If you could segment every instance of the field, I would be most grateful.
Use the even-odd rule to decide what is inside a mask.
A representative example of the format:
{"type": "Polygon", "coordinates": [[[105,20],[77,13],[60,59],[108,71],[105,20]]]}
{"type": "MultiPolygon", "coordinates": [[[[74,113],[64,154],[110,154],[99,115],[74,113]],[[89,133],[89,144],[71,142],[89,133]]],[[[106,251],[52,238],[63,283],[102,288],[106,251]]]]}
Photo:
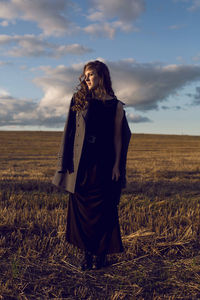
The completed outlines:
{"type": "Polygon", "coordinates": [[[56,167],[56,158],[61,138],[61,132],[0,132],[0,299],[80,299],[95,300],[108,299],[112,300],[125,299],[200,299],[200,141],[200,137],[167,135],[153,135],[133,134],[128,154],[127,171],[128,186],[123,192],[119,208],[120,223],[125,252],[119,255],[113,255],[108,257],[110,265],[103,270],[82,272],[78,266],[83,254],[65,242],[65,232],[68,197],[67,193],[60,192],[50,183],[56,167]]]}

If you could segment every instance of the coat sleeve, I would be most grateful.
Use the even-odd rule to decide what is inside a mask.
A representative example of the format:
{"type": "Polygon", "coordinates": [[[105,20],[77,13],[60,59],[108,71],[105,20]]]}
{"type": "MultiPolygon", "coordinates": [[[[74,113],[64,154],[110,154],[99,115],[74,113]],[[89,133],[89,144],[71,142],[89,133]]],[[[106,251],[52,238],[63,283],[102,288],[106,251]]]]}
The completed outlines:
{"type": "Polygon", "coordinates": [[[131,131],[129,127],[128,122],[127,120],[125,111],[124,110],[124,115],[122,121],[122,144],[121,153],[120,164],[121,182],[122,188],[126,187],[126,164],[128,149],[129,144],[131,136],[131,131]]]}
{"type": "Polygon", "coordinates": [[[57,168],[58,173],[66,173],[68,169],[69,173],[73,172],[73,155],[74,137],[76,126],[75,117],[75,113],[71,109],[73,105],[74,101],[72,97],[70,104],[68,113],[65,124],[64,131],[62,136],[60,148],[58,153],[58,157],[57,168]]]}

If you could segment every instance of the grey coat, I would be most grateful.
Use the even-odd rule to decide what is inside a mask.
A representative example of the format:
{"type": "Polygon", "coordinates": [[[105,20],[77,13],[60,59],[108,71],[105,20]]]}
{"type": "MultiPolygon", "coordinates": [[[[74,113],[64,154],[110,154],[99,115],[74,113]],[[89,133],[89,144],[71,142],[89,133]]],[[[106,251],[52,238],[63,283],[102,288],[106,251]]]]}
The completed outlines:
{"type": "MultiPolygon", "coordinates": [[[[58,155],[58,160],[57,169],[52,181],[52,183],[58,187],[63,189],[71,193],[75,193],[75,188],[78,169],[82,151],[86,128],[87,115],[88,109],[81,111],[76,113],[75,119],[71,126],[70,122],[72,115],[71,109],[73,98],[71,101],[69,110],[65,125],[60,148],[58,155]],[[73,161],[73,167],[66,166],[66,163],[69,157],[71,157],[73,161]],[[73,144],[74,143],[73,147],[71,148],[70,141],[70,137],[75,129],[73,144]],[[71,149],[73,151],[71,155],[71,153],[71,149]]],[[[122,187],[125,187],[126,183],[126,160],[129,142],[131,137],[131,133],[126,117],[124,110],[124,115],[122,123],[122,144],[120,164],[120,171],[121,177],[122,187]]]]}

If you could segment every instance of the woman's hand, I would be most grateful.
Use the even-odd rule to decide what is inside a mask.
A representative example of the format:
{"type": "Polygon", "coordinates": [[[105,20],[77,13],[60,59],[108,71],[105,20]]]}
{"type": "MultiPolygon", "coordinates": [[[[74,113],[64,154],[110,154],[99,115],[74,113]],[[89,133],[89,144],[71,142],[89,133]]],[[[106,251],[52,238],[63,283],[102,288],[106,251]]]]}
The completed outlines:
{"type": "Polygon", "coordinates": [[[120,176],[119,168],[118,165],[114,165],[112,172],[112,180],[114,180],[118,181],[118,180],[120,176]]]}

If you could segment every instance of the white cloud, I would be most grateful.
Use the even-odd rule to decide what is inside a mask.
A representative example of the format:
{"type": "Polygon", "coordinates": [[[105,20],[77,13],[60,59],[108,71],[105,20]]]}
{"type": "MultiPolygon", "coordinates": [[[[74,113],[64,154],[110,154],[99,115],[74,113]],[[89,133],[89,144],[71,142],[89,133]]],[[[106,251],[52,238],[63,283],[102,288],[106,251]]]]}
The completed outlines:
{"type": "Polygon", "coordinates": [[[183,63],[184,62],[184,58],[182,56],[178,56],[177,55],[176,60],[183,63]]]}
{"type": "Polygon", "coordinates": [[[87,26],[82,29],[85,32],[96,37],[107,37],[111,39],[113,39],[118,29],[125,32],[136,31],[140,30],[136,27],[133,27],[132,24],[128,23],[125,23],[121,21],[115,21],[113,22],[108,22],[94,23],[87,26]]]}
{"type": "Polygon", "coordinates": [[[187,9],[190,11],[195,11],[199,9],[200,9],[200,0],[193,0],[192,3],[192,5],[187,9]]]}
{"type": "MultiPolygon", "coordinates": [[[[179,90],[187,84],[200,78],[200,66],[183,66],[173,65],[163,66],[151,64],[138,64],[132,59],[123,60],[114,62],[109,61],[104,63],[108,65],[111,72],[114,89],[118,98],[127,104],[128,107],[132,107],[136,110],[141,111],[147,111],[153,109],[158,109],[158,104],[167,99],[169,95],[175,95],[178,89],[179,90]]],[[[44,95],[39,104],[39,109],[51,117],[51,114],[58,117],[63,115],[70,100],[73,93],[74,89],[78,83],[78,78],[82,71],[84,63],[70,66],[59,66],[55,68],[49,67],[41,67],[45,74],[43,77],[37,78],[35,79],[35,83],[43,89],[44,95]]],[[[130,114],[129,119],[135,122],[143,121],[144,122],[151,121],[146,117],[130,114]]]]}
{"type": "Polygon", "coordinates": [[[3,27],[7,27],[9,24],[10,23],[6,20],[5,20],[1,22],[0,25],[3,27]]]}
{"type": "Polygon", "coordinates": [[[29,35],[28,34],[23,36],[17,35],[10,36],[8,35],[0,35],[0,45],[4,46],[5,45],[12,45],[12,48],[4,54],[17,57],[30,56],[36,57],[40,56],[59,57],[64,56],[68,54],[81,55],[92,51],[92,50],[79,44],[63,45],[58,45],[51,43],[47,41],[41,36],[29,35]]]}
{"type": "Polygon", "coordinates": [[[116,21],[111,23],[114,28],[119,29],[122,31],[127,32],[133,31],[138,32],[139,30],[138,28],[134,26],[130,23],[128,23],[120,21],[116,21]]]}
{"type": "Polygon", "coordinates": [[[0,127],[3,126],[40,126],[56,128],[62,126],[66,118],[66,108],[65,110],[65,114],[63,113],[57,116],[51,108],[49,112],[42,110],[39,104],[32,99],[21,99],[10,96],[11,95],[1,93],[0,89],[0,127]]]}
{"type": "Polygon", "coordinates": [[[117,0],[90,0],[89,2],[91,7],[89,15],[87,17],[89,20],[95,22],[95,23],[89,25],[84,28],[84,31],[90,34],[97,36],[105,36],[111,38],[113,38],[117,30],[125,32],[136,31],[140,30],[137,27],[133,26],[133,22],[144,12],[145,8],[145,4],[144,0],[123,0],[125,1],[117,0]]]}
{"type": "Polygon", "coordinates": [[[182,2],[190,4],[188,5],[190,6],[186,9],[188,10],[192,12],[192,11],[196,11],[196,10],[200,9],[200,0],[174,0],[174,2],[182,2]]]}
{"type": "Polygon", "coordinates": [[[126,115],[127,117],[128,122],[133,123],[140,123],[149,122],[153,122],[147,117],[146,117],[136,114],[128,112],[126,115]]]}
{"type": "Polygon", "coordinates": [[[90,0],[91,6],[92,4],[93,9],[90,16],[89,15],[90,20],[92,15],[94,20],[95,13],[98,19],[99,13],[104,15],[107,19],[111,19],[116,18],[122,21],[126,22],[130,22],[134,21],[144,12],[145,8],[145,1],[143,0],[122,0],[124,1],[118,0],[90,0]]]}
{"type": "Polygon", "coordinates": [[[5,89],[0,87],[0,97],[4,96],[2,97],[6,96],[9,96],[9,92],[5,89]]]}
{"type": "Polygon", "coordinates": [[[200,61],[200,54],[199,52],[196,56],[192,57],[192,60],[196,62],[200,61]]]}
{"type": "Polygon", "coordinates": [[[36,102],[35,104],[32,100],[24,99],[20,99],[14,98],[7,93],[3,94],[2,92],[0,95],[0,126],[15,125],[27,125],[38,124],[39,121],[37,116],[35,112],[36,106],[36,102]]]}
{"type": "MultiPolygon", "coordinates": [[[[148,117],[137,114],[137,111],[146,111],[158,108],[163,101],[167,102],[168,96],[175,95],[178,91],[189,83],[199,80],[200,76],[200,66],[188,65],[170,65],[146,64],[138,63],[129,58],[124,60],[116,61],[105,61],[111,72],[114,89],[118,98],[127,104],[127,108],[128,118],[130,122],[152,122],[148,117]],[[134,115],[131,111],[132,107],[136,112],[134,115]]],[[[72,65],[68,67],[61,65],[55,68],[48,66],[41,66],[40,70],[44,72],[43,76],[34,79],[34,83],[42,89],[44,94],[40,101],[36,102],[31,99],[18,99],[11,97],[5,89],[0,89],[0,126],[11,125],[40,125],[54,128],[63,126],[70,100],[75,89],[79,82],[78,79],[82,71],[84,63],[72,65]]],[[[195,95],[189,95],[195,105],[199,105],[199,89],[197,89],[195,95]]],[[[171,109],[178,107],[176,102],[171,105],[171,109]]],[[[181,107],[181,102],[179,102],[179,110],[181,107]]],[[[162,106],[164,110],[168,106],[162,106]]]]}
{"type": "Polygon", "coordinates": [[[94,22],[99,21],[105,21],[105,17],[102,11],[97,11],[93,12],[86,17],[89,19],[89,20],[94,22]]]}
{"type": "Polygon", "coordinates": [[[0,1],[0,17],[3,21],[2,26],[7,26],[9,22],[13,22],[13,20],[21,19],[22,20],[35,22],[42,30],[45,35],[61,35],[66,33],[70,31],[72,25],[69,20],[67,15],[69,10],[73,8],[70,0],[33,0],[8,0],[6,1],[0,1]]]}
{"type": "Polygon", "coordinates": [[[181,24],[175,24],[170,26],[169,25],[169,29],[173,30],[177,30],[181,29],[185,27],[185,25],[181,24]]]}
{"type": "Polygon", "coordinates": [[[56,52],[56,56],[62,56],[68,54],[82,55],[93,51],[92,49],[86,47],[76,43],[77,44],[65,45],[57,46],[56,52]]]}
{"type": "Polygon", "coordinates": [[[98,37],[104,36],[112,39],[114,37],[116,30],[116,28],[111,25],[113,24],[107,23],[97,23],[86,26],[83,30],[87,33],[98,37]]]}
{"type": "Polygon", "coordinates": [[[37,85],[41,87],[44,93],[43,97],[38,105],[38,110],[42,113],[43,117],[48,119],[52,117],[63,118],[66,114],[67,108],[71,99],[74,90],[76,86],[79,82],[78,80],[80,73],[82,69],[82,65],[75,66],[67,67],[61,65],[55,68],[49,67],[41,67],[45,74],[43,77],[37,78],[34,81],[37,85]]]}
{"type": "MultiPolygon", "coordinates": [[[[82,28],[70,20],[73,12],[78,13],[80,9],[77,3],[71,0],[22,0],[6,0],[8,1],[0,0],[0,19],[2,19],[0,25],[5,27],[12,23],[12,24],[19,20],[27,21],[36,23],[38,27],[42,30],[43,35],[48,36],[52,35],[59,36],[66,34],[78,33],[82,32],[82,28]]],[[[133,22],[145,11],[145,0],[98,0],[88,0],[90,8],[86,17],[91,22],[95,22],[87,25],[83,31],[89,34],[100,36],[107,36],[112,39],[117,29],[126,32],[139,30],[133,27],[133,22]]]]}
{"type": "Polygon", "coordinates": [[[0,61],[0,67],[3,66],[8,66],[13,65],[13,63],[8,61],[7,62],[5,61],[0,61]]]}

